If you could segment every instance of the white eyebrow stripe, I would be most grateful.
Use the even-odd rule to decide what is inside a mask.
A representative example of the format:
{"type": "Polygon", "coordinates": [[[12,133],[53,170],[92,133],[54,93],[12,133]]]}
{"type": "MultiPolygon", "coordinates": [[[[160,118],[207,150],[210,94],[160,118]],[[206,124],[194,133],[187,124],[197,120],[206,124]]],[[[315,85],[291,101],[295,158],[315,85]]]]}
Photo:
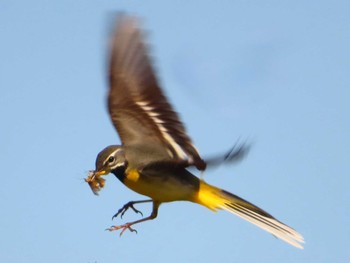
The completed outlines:
{"type": "Polygon", "coordinates": [[[160,114],[154,111],[154,107],[150,106],[150,103],[149,103],[145,101],[136,101],[135,103],[150,117],[157,126],[161,133],[164,139],[172,146],[176,153],[178,157],[184,160],[190,159],[188,155],[182,148],[173,138],[169,133],[167,129],[163,124],[165,123],[162,119],[158,118],[160,114]]]}
{"type": "Polygon", "coordinates": [[[108,161],[109,157],[114,156],[115,157],[117,153],[123,151],[123,149],[119,148],[118,148],[114,151],[108,156],[107,157],[104,161],[104,164],[108,161]]]}

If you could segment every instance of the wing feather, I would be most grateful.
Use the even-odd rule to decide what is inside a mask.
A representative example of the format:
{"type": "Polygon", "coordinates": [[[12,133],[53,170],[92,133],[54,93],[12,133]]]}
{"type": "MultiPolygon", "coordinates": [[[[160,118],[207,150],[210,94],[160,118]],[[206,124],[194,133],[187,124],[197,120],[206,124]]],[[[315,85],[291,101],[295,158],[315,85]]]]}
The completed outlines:
{"type": "Polygon", "coordinates": [[[160,87],[156,77],[147,51],[147,47],[143,40],[143,36],[136,18],[120,14],[112,41],[109,76],[110,86],[108,98],[108,108],[113,123],[119,134],[123,144],[126,146],[133,146],[144,147],[155,152],[154,157],[156,162],[160,155],[167,159],[176,159],[187,160],[192,163],[199,169],[204,170],[205,164],[187,134],[184,126],[181,122],[177,114],[167,100],[160,87]]]}

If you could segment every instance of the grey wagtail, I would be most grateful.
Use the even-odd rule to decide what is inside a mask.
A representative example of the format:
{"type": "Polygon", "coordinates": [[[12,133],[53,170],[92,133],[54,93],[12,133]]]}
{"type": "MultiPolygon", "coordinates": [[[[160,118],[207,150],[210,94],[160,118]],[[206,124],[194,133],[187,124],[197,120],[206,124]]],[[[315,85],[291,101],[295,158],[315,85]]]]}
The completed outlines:
{"type": "MultiPolygon", "coordinates": [[[[102,150],[97,157],[95,170],[90,172],[86,180],[95,194],[106,184],[102,176],[112,173],[125,185],[132,190],[151,199],[128,202],[113,217],[122,216],[129,208],[136,212],[141,213],[133,205],[150,201],[153,205],[152,213],[147,217],[118,226],[113,226],[107,230],[121,230],[121,235],[126,230],[136,232],[132,225],[156,218],[160,204],[175,201],[188,201],[196,203],[215,211],[223,209],[236,215],[261,228],[295,247],[302,248],[303,238],[297,231],[277,220],[273,216],[249,202],[233,194],[207,183],[190,172],[187,168],[194,167],[201,171],[205,170],[207,162],[202,159],[185,130],[184,126],[163,93],[155,75],[139,23],[136,17],[120,14],[117,20],[110,47],[108,108],[111,119],[122,141],[122,145],[111,145],[102,150]]],[[[224,159],[233,159],[245,150],[241,147],[230,152],[224,159]]]]}

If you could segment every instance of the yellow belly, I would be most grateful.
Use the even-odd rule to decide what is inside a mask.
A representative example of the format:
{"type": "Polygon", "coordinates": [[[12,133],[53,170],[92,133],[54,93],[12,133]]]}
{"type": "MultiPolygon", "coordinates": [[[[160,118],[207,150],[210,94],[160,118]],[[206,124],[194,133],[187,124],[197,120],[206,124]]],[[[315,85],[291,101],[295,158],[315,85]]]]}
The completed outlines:
{"type": "Polygon", "coordinates": [[[137,170],[133,169],[126,172],[126,177],[123,182],[127,187],[134,191],[138,193],[149,197],[156,201],[163,202],[167,202],[184,200],[189,201],[196,195],[196,191],[192,185],[188,184],[183,180],[179,180],[176,176],[168,175],[153,177],[149,178],[144,178],[137,170]]]}

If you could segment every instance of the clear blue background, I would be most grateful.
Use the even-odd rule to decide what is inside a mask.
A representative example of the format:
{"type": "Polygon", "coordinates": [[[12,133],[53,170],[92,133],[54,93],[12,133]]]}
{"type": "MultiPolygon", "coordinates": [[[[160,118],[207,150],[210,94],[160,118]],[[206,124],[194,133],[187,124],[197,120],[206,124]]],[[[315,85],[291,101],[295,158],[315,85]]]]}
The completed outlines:
{"type": "MultiPolygon", "coordinates": [[[[2,262],[236,262],[346,262],[350,256],[350,175],[349,170],[350,142],[350,15],[350,1],[231,1],[131,1],[90,0],[32,1],[0,0],[0,154],[1,176],[0,205],[0,253],[2,262]],[[93,169],[97,153],[107,145],[118,143],[119,139],[108,117],[105,104],[106,84],[106,52],[108,33],[111,26],[111,13],[123,10],[142,17],[162,85],[181,117],[200,152],[206,155],[226,150],[239,138],[253,142],[253,147],[248,157],[238,165],[222,167],[205,172],[207,181],[240,195],[265,209],[303,234],[306,240],[305,250],[298,250],[228,213],[215,213],[194,204],[181,202],[163,205],[157,220],[137,226],[138,234],[126,233],[121,237],[103,230],[111,225],[139,218],[130,211],[123,220],[111,221],[111,217],[126,201],[143,199],[122,185],[111,175],[105,188],[97,198],[83,180],[88,170],[93,169]]],[[[140,205],[145,215],[150,211],[149,205],[140,205]]]]}

